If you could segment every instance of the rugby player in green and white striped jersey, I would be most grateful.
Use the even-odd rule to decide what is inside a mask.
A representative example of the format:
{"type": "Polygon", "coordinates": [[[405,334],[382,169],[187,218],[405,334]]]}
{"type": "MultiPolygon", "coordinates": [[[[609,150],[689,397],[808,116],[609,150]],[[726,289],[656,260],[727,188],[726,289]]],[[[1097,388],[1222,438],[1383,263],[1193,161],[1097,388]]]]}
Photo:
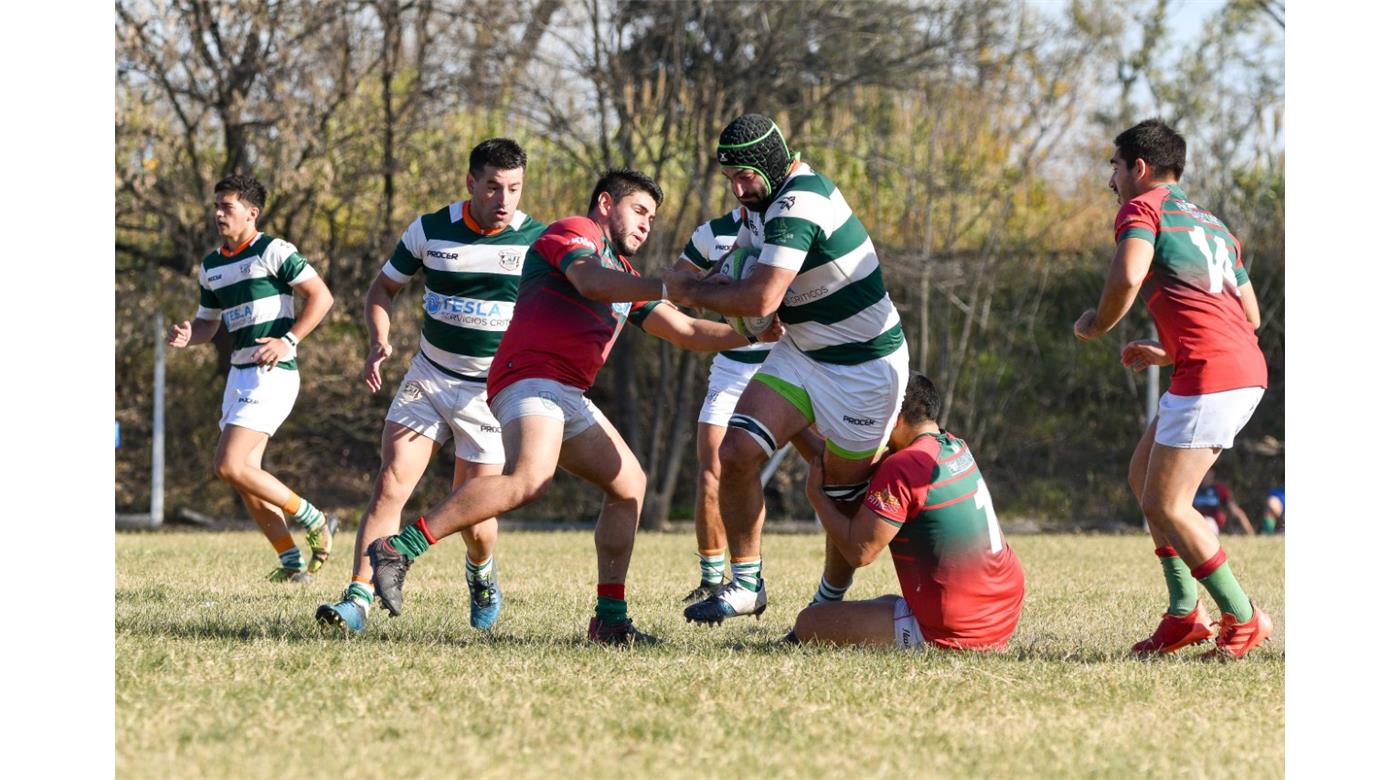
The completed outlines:
{"type": "MultiPolygon", "coordinates": [[[[486,402],[486,375],[514,310],[523,258],[546,225],[517,210],[523,188],[527,154],[511,139],[495,138],[480,142],[468,155],[467,199],[419,217],[407,229],[368,293],[365,312],[371,341],[362,378],[372,393],[382,387],[381,365],[390,355],[389,333],[392,299],[416,273],[424,273],[423,323],[419,345],[386,416],[382,437],[382,464],[358,530],[350,583],[339,603],[319,605],[315,616],[324,624],[362,631],[374,593],[371,565],[365,551],[370,541],[397,532],[404,506],[439,447],[451,437],[455,448],[454,490],[475,476],[500,474],[505,460],[500,426],[486,402]]],[[[480,630],[494,626],[502,601],[493,559],[498,523],[492,518],[462,531],[467,550],[465,569],[470,592],[470,624],[480,630]]]]}
{"type": "Polygon", "coordinates": [[[171,326],[167,345],[178,348],[210,342],[222,323],[231,336],[234,349],[226,385],[215,466],[217,476],[237,491],[254,519],[279,555],[279,566],[268,577],[274,581],[308,582],[328,558],[336,523],[260,466],[267,442],[290,413],[299,389],[296,346],[316,327],[334,303],[328,287],[292,244],[257,231],[256,221],[266,201],[266,188],[252,176],[233,174],[215,184],[215,221],[225,244],[205,257],[199,267],[200,303],[192,326],[188,320],[171,326]],[[308,566],[288,531],[288,519],[305,530],[312,558],[308,566]],[[295,314],[294,293],[306,297],[300,314],[295,314]]]}
{"type": "MultiPolygon", "coordinates": [[[[694,513],[700,571],[700,583],[682,599],[688,605],[709,596],[724,586],[723,573],[727,543],[719,509],[720,446],[730,418],[745,387],[769,354],[774,342],[759,341],[747,346],[717,353],[711,364],[707,392],[698,416],[696,500],[694,513]]],[[[744,208],[740,207],[699,225],[695,230],[674,267],[705,273],[714,272],[733,248],[744,219],[744,208]]],[[[793,439],[793,444],[808,461],[819,453],[823,442],[810,429],[793,439]]]]}
{"type": "MultiPolygon", "coordinates": [[[[759,269],[742,281],[727,284],[674,271],[663,276],[674,301],[734,316],[766,316],[775,313],[788,330],[743,392],[721,445],[720,509],[730,547],[733,580],[723,590],[685,609],[686,620],[715,624],[735,615],[757,614],[766,607],[759,546],[764,503],[758,474],[767,457],[811,424],[826,440],[824,458],[825,490],[842,508],[854,511],[865,490],[876,459],[891,432],[908,377],[908,353],[898,315],[884,287],[878,257],[868,233],[833,182],[792,154],[775,122],[759,114],[746,114],[731,122],[721,134],[716,156],[746,216],[736,244],[760,248],[759,269]]],[[[849,586],[854,570],[828,541],[824,573],[814,601],[840,600],[849,586]]]]}

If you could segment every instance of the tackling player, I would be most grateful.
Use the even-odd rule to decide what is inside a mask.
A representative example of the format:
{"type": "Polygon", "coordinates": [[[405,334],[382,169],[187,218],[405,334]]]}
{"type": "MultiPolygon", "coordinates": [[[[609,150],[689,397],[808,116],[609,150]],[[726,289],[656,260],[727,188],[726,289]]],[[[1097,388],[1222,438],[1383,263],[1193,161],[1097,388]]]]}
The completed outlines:
{"type": "Polygon", "coordinates": [[[176,349],[210,342],[222,322],[234,343],[220,421],[221,433],[215,457],[215,474],[238,492],[248,511],[279,555],[279,565],[267,578],[273,581],[309,582],[328,558],[337,523],[260,466],[269,439],[287,418],[298,395],[300,380],[296,358],[298,344],[312,332],[332,306],[334,300],[327,286],[291,243],[259,232],[256,225],[266,198],[266,188],[252,175],[229,175],[214,187],[215,222],[224,244],[201,260],[199,272],[200,301],[194,320],[171,325],[166,343],[176,349]],[[289,532],[288,520],[304,530],[312,558],[307,564],[289,532]],[[295,313],[294,294],[306,298],[299,315],[295,313]]]}
{"type": "Polygon", "coordinates": [[[1018,623],[1024,594],[1024,577],[1019,560],[1001,533],[988,488],[966,442],[941,429],[937,423],[942,398],[929,378],[916,374],[910,378],[899,416],[888,442],[893,453],[880,462],[861,507],[852,518],[841,511],[823,490],[821,461],[813,459],[807,485],[807,494],[833,544],[853,567],[869,565],[888,545],[899,580],[901,593],[863,601],[812,604],[797,616],[795,639],[843,644],[890,645],[912,650],[929,644],[948,648],[982,650],[1003,649],[1018,623]]]}
{"type": "MultiPolygon", "coordinates": [[[[372,393],[381,388],[380,365],[390,356],[389,331],[393,297],[420,271],[425,275],[424,315],[419,347],[386,415],[382,437],[382,464],[358,531],[351,580],[339,603],[319,605],[315,617],[324,624],[362,631],[374,596],[367,542],[399,530],[401,511],[439,448],[450,436],[455,449],[454,489],[476,476],[500,473],[505,457],[499,425],[486,402],[486,377],[493,357],[512,316],[524,254],[547,226],[518,210],[528,158],[521,146],[507,138],[492,138],[477,145],[469,154],[467,182],[469,198],[418,218],[408,228],[368,292],[365,311],[370,343],[362,378],[372,393]]],[[[462,532],[467,548],[465,568],[470,594],[470,624],[479,630],[493,627],[502,603],[492,555],[498,531],[494,516],[462,532]]]]}
{"type": "MultiPolygon", "coordinates": [[[[777,125],[764,115],[746,114],[731,122],[722,132],[716,154],[734,195],[746,209],[737,244],[761,248],[758,270],[745,280],[729,284],[672,270],[663,276],[677,302],[736,316],[766,316],[775,312],[787,330],[742,393],[721,444],[720,509],[731,552],[732,581],[721,590],[685,609],[686,620],[717,624],[735,615],[760,614],[768,603],[762,576],[760,541],[764,506],[759,474],[766,458],[810,425],[825,438],[824,467],[827,494],[852,512],[864,493],[876,457],[889,435],[908,376],[908,353],[899,317],[884,287],[878,257],[870,237],[835,185],[790,152],[777,125]]],[[[853,570],[828,539],[824,574],[813,601],[840,601],[851,582],[853,570]]]]}
{"type": "Polygon", "coordinates": [[[646,474],[615,428],[585,396],[626,321],[684,348],[711,351],[740,347],[747,341],[726,324],[693,319],[664,301],[667,291],[661,280],[640,277],[627,260],[645,243],[663,193],[654,181],[641,172],[625,169],[606,172],[592,192],[588,216],[568,217],[552,224],[527,253],[514,317],[489,372],[487,392],[492,411],[502,424],[506,459],[503,474],[471,479],[425,516],[396,535],[375,540],[369,547],[374,581],[383,604],[396,616],[402,609],[402,582],[411,563],[439,539],[541,497],[559,466],[601,487],[606,497],[595,530],[598,570],[597,600],[587,636],[592,641],[614,645],[657,641],[636,629],[627,615],[624,586],[645,491],[646,474]]]}
{"type": "MultiPolygon", "coordinates": [[[[700,583],[682,599],[687,605],[708,597],[724,585],[723,572],[727,544],[719,510],[720,446],[730,418],[744,389],[772,349],[773,343],[760,341],[750,345],[716,354],[710,368],[707,393],[699,413],[696,439],[698,464],[694,515],[700,571],[700,583]]],[[[697,226],[675,267],[701,273],[714,272],[733,247],[745,216],[742,207],[697,226]]],[[[821,440],[808,429],[794,439],[794,445],[808,461],[820,451],[821,440]]]]}
{"type": "Polygon", "coordinates": [[[1158,415],[1139,440],[1129,465],[1129,483],[1148,521],[1169,594],[1169,607],[1153,635],[1133,646],[1139,654],[1168,653],[1209,638],[1212,633],[1197,599],[1198,579],[1221,609],[1220,628],[1208,658],[1240,658],[1271,635],[1272,619],[1251,602],[1232,572],[1220,542],[1191,504],[1196,489],[1223,449],[1229,448],[1258,405],[1267,383],[1266,365],[1254,333],[1260,322],[1257,299],[1242,262],[1240,242],[1217,217],[1189,200],[1178,184],[1186,159],[1186,141],[1162,121],[1151,119],[1134,126],[1115,137],[1109,184],[1121,205],[1114,226],[1117,248],[1097,310],[1086,310],[1074,325],[1074,335],[1083,342],[1100,338],[1124,317],[1141,289],[1162,341],[1132,341],[1122,350],[1122,363],[1140,371],[1149,365],[1173,365],[1170,387],[1160,400],[1158,415]]]}

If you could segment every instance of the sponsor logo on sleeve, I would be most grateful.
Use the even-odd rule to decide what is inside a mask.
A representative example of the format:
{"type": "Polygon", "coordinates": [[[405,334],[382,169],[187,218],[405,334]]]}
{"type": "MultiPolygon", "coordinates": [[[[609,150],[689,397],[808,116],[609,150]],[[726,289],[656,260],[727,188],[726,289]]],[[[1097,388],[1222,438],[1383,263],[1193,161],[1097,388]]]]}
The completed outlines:
{"type": "Polygon", "coordinates": [[[597,245],[591,238],[584,236],[572,236],[566,244],[570,246],[577,245],[581,245],[597,251],[597,245]]]}
{"type": "Polygon", "coordinates": [[[781,198],[776,201],[777,211],[791,210],[794,207],[796,198],[795,195],[790,194],[782,198],[781,198]]]}
{"type": "Polygon", "coordinates": [[[886,514],[898,516],[903,514],[904,508],[898,497],[889,489],[875,491],[873,490],[867,493],[865,502],[872,510],[886,514]]]}

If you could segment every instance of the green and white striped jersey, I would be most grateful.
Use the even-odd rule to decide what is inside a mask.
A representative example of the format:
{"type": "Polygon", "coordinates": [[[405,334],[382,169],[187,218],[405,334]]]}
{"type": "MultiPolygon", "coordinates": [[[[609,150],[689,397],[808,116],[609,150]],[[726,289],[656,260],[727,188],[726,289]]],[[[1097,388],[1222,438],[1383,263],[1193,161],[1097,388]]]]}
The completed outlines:
{"type": "MultiPolygon", "coordinates": [[[[212,252],[201,261],[199,272],[200,301],[196,319],[221,320],[233,339],[232,368],[255,367],[252,355],[258,346],[256,339],[264,337],[279,338],[287,333],[296,319],[292,286],[316,277],[316,272],[290,242],[260,233],[236,252],[228,253],[223,247],[212,252]]],[[[277,364],[279,368],[296,370],[297,364],[295,357],[277,364]]]]}
{"type": "MultiPolygon", "coordinates": [[[[744,208],[739,207],[726,214],[706,222],[696,228],[682,254],[681,259],[704,271],[710,271],[733,247],[743,220],[744,208]]],[[[742,348],[720,352],[720,356],[746,364],[763,363],[774,344],[770,342],[760,342],[742,348]]]]}
{"type": "Polygon", "coordinates": [[[425,273],[424,317],[419,350],[430,363],[451,376],[485,382],[493,358],[513,315],[524,255],[547,226],[518,210],[507,228],[492,234],[483,234],[471,219],[464,200],[418,218],[408,228],[381,271],[396,283],[404,284],[421,269],[425,273]]]}
{"type": "Polygon", "coordinates": [[[879,261],[870,237],[833,182],[803,163],[787,178],[763,216],[748,209],[736,243],[761,248],[759,262],[798,272],[777,312],[795,346],[818,362],[846,365],[857,364],[888,355],[900,347],[904,338],[899,316],[884,287],[879,261]]]}

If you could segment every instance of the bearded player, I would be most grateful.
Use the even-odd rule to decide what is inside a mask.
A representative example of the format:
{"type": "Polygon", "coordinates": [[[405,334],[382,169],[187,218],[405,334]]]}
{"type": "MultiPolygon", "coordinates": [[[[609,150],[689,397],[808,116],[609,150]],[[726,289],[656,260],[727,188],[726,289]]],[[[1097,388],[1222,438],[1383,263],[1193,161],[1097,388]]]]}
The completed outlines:
{"type": "Polygon", "coordinates": [[[1122,363],[1140,371],[1149,365],[1173,366],[1170,387],[1160,400],[1158,414],[1137,445],[1129,465],[1129,482],[1148,522],[1169,593],[1169,606],[1154,634],[1132,647],[1139,654],[1166,654],[1209,638],[1213,634],[1197,598],[1198,580],[1220,609],[1219,631],[1207,658],[1240,658],[1268,638],[1272,631],[1271,618],[1251,602],[1230,568],[1224,549],[1192,502],[1196,489],[1223,449],[1229,449],[1261,399],[1267,383],[1266,364],[1254,333],[1260,322],[1257,299],[1242,262],[1240,243],[1221,220],[1189,200],[1177,182],[1185,167],[1186,141],[1162,121],[1152,118],[1115,137],[1109,185],[1121,205],[1114,225],[1117,248],[1097,310],[1086,310],[1074,325],[1074,336],[1085,342],[1104,336],[1128,312],[1140,288],[1162,341],[1132,341],[1122,350],[1122,363]]]}
{"type": "MultiPolygon", "coordinates": [[[[758,270],[742,281],[724,285],[714,277],[702,280],[676,270],[663,275],[676,301],[733,316],[777,316],[787,330],[742,393],[720,447],[720,510],[731,553],[732,581],[715,594],[685,609],[686,620],[714,624],[738,615],[761,614],[766,608],[760,542],[764,506],[759,474],[764,463],[780,447],[811,425],[826,441],[823,455],[824,491],[846,511],[853,512],[864,494],[876,457],[890,434],[908,376],[908,352],[899,317],[884,287],[878,257],[868,233],[833,182],[792,154],[775,122],[759,114],[746,114],[731,122],[721,134],[716,155],[732,191],[746,211],[736,244],[761,249],[758,270]]],[[[854,572],[828,539],[824,571],[814,602],[841,600],[854,572]]]]}
{"type": "Polygon", "coordinates": [[[841,511],[823,490],[821,460],[813,459],[806,492],[829,538],[852,567],[867,566],[888,546],[899,580],[901,593],[863,601],[813,604],[799,613],[794,631],[797,642],[899,646],[909,650],[931,645],[948,648],[980,650],[1003,649],[1020,619],[1025,579],[1018,559],[1001,533],[989,491],[966,442],[941,429],[936,421],[941,409],[941,396],[929,378],[916,374],[910,378],[903,405],[888,444],[893,453],[879,463],[861,508],[851,517],[841,511]]]}
{"type": "Polygon", "coordinates": [[[637,630],[626,613],[625,582],[646,484],[645,472],[612,424],[585,396],[626,321],[684,348],[716,352],[748,343],[727,324],[692,319],[664,301],[668,290],[659,279],[640,277],[627,260],[644,245],[663,194],[658,185],[647,175],[626,168],[604,174],[591,194],[589,216],[569,217],[552,224],[527,252],[515,314],[489,371],[487,391],[492,412],[501,423],[506,460],[503,473],[469,480],[436,508],[400,533],[374,541],[369,548],[374,582],[384,605],[396,616],[402,608],[402,583],[411,563],[439,539],[541,497],[559,466],[601,487],[606,496],[595,531],[598,571],[597,599],[587,638],[603,644],[651,643],[657,640],[637,630]]]}
{"type": "MultiPolygon", "coordinates": [[[[712,595],[725,584],[723,576],[727,543],[719,509],[720,462],[719,449],[729,421],[745,388],[773,347],[771,342],[758,341],[752,344],[716,354],[711,363],[706,396],[698,415],[696,441],[698,462],[694,516],[699,562],[699,584],[683,598],[683,603],[690,604],[712,595]]],[[[699,225],[694,231],[675,267],[699,274],[714,272],[733,248],[746,215],[741,207],[699,225]]],[[[816,434],[808,430],[793,439],[793,444],[808,461],[819,452],[822,442],[816,434]]]]}

